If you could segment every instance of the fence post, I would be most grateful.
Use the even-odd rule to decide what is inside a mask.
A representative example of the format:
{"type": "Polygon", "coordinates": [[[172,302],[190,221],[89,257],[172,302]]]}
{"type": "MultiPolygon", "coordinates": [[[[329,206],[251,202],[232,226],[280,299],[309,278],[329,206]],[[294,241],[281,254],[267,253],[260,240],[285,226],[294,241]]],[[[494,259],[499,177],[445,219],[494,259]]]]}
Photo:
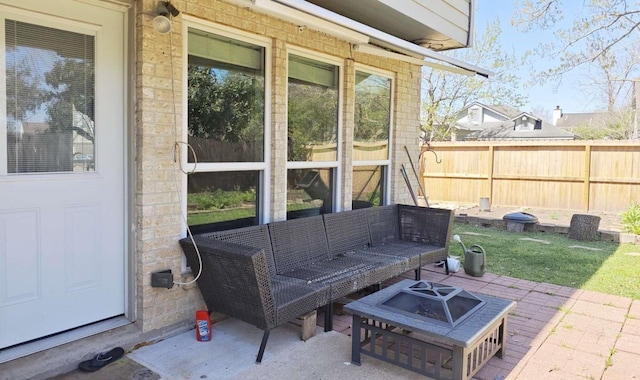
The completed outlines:
{"type": "Polygon", "coordinates": [[[488,147],[489,151],[488,164],[489,165],[488,170],[488,174],[487,178],[488,182],[488,195],[490,198],[490,204],[496,204],[493,195],[493,176],[495,164],[494,159],[494,146],[495,146],[492,142],[488,147]]]}
{"type": "Polygon", "coordinates": [[[584,160],[585,168],[584,178],[583,193],[583,209],[588,212],[590,208],[590,180],[591,158],[591,144],[586,142],[585,147],[585,162],[584,160]]]}

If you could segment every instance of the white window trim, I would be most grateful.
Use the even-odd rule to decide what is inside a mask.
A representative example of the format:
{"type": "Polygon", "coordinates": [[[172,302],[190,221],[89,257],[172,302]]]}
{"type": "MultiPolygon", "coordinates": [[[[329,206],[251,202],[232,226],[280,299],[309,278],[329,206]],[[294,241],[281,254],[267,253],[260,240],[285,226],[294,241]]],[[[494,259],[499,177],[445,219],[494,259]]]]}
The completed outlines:
{"type": "Polygon", "coordinates": [[[336,161],[293,161],[287,163],[287,169],[311,169],[332,168],[338,168],[340,164],[336,161]]]}
{"type": "MultiPolygon", "coordinates": [[[[286,184],[288,170],[293,169],[312,169],[329,168],[333,171],[332,202],[335,211],[341,211],[342,207],[338,201],[341,197],[342,191],[342,177],[340,172],[341,164],[343,159],[342,144],[344,93],[344,63],[343,59],[333,56],[293,46],[287,46],[286,51],[287,73],[286,77],[287,81],[287,87],[285,99],[288,99],[289,57],[292,54],[337,66],[339,71],[338,80],[338,98],[337,143],[337,159],[334,161],[289,161],[287,156],[285,167],[285,172],[283,180],[286,184]]],[[[285,116],[285,125],[287,125],[287,134],[288,132],[288,112],[285,116]]],[[[286,210],[286,196],[282,208],[286,210]]]]}
{"type": "MultiPolygon", "coordinates": [[[[388,156],[386,160],[352,160],[352,167],[369,166],[384,166],[387,168],[384,172],[384,186],[385,192],[383,202],[385,204],[389,204],[391,199],[391,160],[393,148],[393,131],[395,123],[394,115],[395,111],[395,86],[396,82],[395,73],[385,70],[365,65],[359,63],[355,63],[354,68],[354,76],[358,70],[359,71],[367,72],[387,78],[391,80],[390,87],[390,115],[388,137],[388,156]]],[[[354,103],[355,101],[355,84],[354,86],[354,103]]]]}
{"type": "MultiPolygon", "coordinates": [[[[265,51],[264,73],[265,79],[264,124],[263,162],[193,163],[188,163],[188,148],[181,149],[181,161],[186,171],[191,172],[256,171],[262,172],[259,178],[260,194],[259,207],[257,211],[260,223],[266,223],[270,221],[269,202],[271,195],[271,187],[267,185],[271,176],[271,169],[270,165],[271,159],[271,111],[272,107],[271,90],[272,64],[271,66],[272,46],[271,39],[259,36],[243,31],[206,21],[187,15],[183,15],[182,31],[183,45],[183,67],[182,74],[183,85],[182,110],[188,110],[188,100],[186,95],[188,91],[188,28],[196,29],[206,32],[230,38],[263,47],[265,51]]],[[[183,175],[181,203],[183,215],[187,216],[187,204],[188,182],[187,175],[183,175]]],[[[188,118],[183,114],[182,123],[182,138],[184,142],[188,142],[188,118]]],[[[182,231],[182,237],[186,236],[187,225],[183,222],[182,231]]]]}

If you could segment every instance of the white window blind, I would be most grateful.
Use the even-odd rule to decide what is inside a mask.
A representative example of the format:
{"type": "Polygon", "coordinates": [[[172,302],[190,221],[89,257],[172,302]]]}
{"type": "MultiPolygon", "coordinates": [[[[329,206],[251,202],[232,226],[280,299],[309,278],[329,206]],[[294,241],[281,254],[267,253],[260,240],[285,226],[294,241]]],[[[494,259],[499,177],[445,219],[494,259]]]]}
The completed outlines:
{"type": "Polygon", "coordinates": [[[5,57],[7,128],[7,173],[94,171],[94,146],[95,142],[94,107],[95,96],[94,73],[95,40],[94,36],[11,20],[5,20],[5,57]]]}
{"type": "Polygon", "coordinates": [[[264,48],[252,44],[246,43],[233,39],[193,29],[189,29],[188,42],[188,49],[190,57],[190,64],[195,58],[198,65],[203,65],[206,59],[230,65],[238,66],[259,71],[263,71],[264,56],[264,48]],[[205,60],[198,60],[194,57],[201,58],[205,60]]]}
{"type": "Polygon", "coordinates": [[[317,61],[292,54],[289,57],[289,61],[288,74],[289,78],[311,84],[319,85],[324,87],[333,88],[338,88],[338,67],[334,65],[317,61]]]}

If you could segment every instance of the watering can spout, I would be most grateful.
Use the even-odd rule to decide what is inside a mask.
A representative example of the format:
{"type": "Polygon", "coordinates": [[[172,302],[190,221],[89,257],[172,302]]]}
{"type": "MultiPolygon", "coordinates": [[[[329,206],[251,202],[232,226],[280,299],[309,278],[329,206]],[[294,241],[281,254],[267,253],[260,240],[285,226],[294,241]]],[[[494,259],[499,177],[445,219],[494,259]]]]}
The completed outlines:
{"type": "Polygon", "coordinates": [[[453,240],[458,243],[461,244],[463,251],[463,252],[467,252],[465,251],[467,250],[459,235],[457,234],[456,233],[453,237],[453,240]]]}

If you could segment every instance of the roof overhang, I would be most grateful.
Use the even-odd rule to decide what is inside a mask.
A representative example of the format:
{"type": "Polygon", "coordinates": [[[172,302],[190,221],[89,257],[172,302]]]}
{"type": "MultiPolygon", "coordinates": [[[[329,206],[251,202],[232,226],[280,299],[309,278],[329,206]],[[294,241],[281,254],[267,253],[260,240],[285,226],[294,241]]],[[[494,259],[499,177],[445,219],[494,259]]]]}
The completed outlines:
{"type": "Polygon", "coordinates": [[[472,28],[474,1],[470,0],[361,0],[353,1],[335,0],[304,0],[328,10],[415,44],[437,51],[441,51],[471,46],[472,28]]]}
{"type": "Polygon", "coordinates": [[[302,28],[308,28],[338,37],[353,44],[355,49],[365,53],[377,55],[464,75],[479,75],[487,78],[494,74],[488,70],[464,62],[392,35],[303,0],[229,0],[239,5],[248,6],[260,12],[297,24],[302,28]]]}

